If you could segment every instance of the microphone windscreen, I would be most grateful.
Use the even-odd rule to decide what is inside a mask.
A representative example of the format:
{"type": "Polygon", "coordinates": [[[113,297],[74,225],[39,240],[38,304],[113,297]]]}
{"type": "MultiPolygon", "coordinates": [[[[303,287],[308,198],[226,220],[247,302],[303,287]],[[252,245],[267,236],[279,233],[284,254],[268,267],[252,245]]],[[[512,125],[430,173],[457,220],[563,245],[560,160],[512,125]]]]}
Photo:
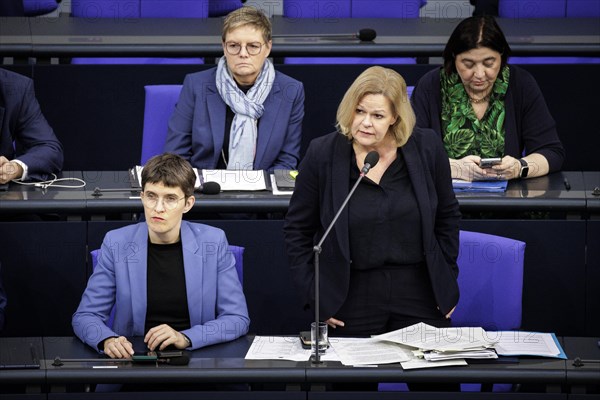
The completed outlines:
{"type": "Polygon", "coordinates": [[[370,151],[366,156],[364,162],[364,164],[369,164],[370,168],[372,168],[378,163],[379,159],[379,155],[377,151],[370,151]]]}
{"type": "Polygon", "coordinates": [[[373,41],[376,37],[377,35],[375,29],[365,28],[364,29],[360,29],[357,35],[357,36],[360,41],[373,41]]]}
{"type": "Polygon", "coordinates": [[[220,184],[216,182],[206,182],[202,185],[201,192],[201,193],[206,194],[219,194],[221,190],[220,184]]]}

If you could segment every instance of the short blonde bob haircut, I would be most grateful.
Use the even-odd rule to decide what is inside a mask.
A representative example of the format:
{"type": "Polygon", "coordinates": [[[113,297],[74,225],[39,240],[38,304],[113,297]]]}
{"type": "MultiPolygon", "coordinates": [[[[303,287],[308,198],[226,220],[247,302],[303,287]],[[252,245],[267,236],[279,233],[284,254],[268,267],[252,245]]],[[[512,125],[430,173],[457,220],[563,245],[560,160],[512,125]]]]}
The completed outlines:
{"type": "Polygon", "coordinates": [[[408,97],[406,84],[404,78],[394,70],[378,66],[374,66],[367,69],[359,75],[346,92],[338,108],[336,118],[336,128],[350,140],[353,140],[351,129],[357,106],[364,96],[371,94],[380,94],[389,99],[393,114],[397,117],[395,124],[391,125],[389,131],[394,135],[398,147],[402,146],[408,141],[416,122],[416,118],[408,97]]]}
{"type": "Polygon", "coordinates": [[[260,10],[251,6],[245,6],[231,12],[225,17],[222,30],[222,41],[225,42],[227,33],[244,26],[250,26],[260,31],[264,41],[267,45],[272,39],[272,27],[271,22],[267,16],[260,10]]]}

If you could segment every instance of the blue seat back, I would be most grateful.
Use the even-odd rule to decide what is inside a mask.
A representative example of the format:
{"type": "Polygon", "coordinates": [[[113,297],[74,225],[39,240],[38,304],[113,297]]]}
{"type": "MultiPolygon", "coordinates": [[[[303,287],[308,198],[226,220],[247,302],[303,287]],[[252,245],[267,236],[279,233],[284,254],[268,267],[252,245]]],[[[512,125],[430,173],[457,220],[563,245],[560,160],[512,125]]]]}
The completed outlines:
{"type": "Polygon", "coordinates": [[[141,0],[140,16],[143,18],[208,18],[208,6],[206,1],[190,0],[141,0]]]}
{"type": "MultiPolygon", "coordinates": [[[[124,20],[142,18],[206,18],[208,14],[208,7],[205,1],[191,0],[72,0],[71,7],[71,16],[78,18],[84,18],[92,20],[103,18],[123,19],[124,20]]],[[[204,64],[203,59],[196,57],[174,58],[140,57],[74,57],[70,63],[75,64],[204,64]]]]}
{"type": "Polygon", "coordinates": [[[209,0],[208,5],[208,17],[215,17],[224,16],[233,11],[242,7],[245,0],[209,0]]]}
{"type": "Polygon", "coordinates": [[[596,18],[600,17],[600,0],[567,0],[567,4],[566,17],[571,18],[596,18]]]}
{"type": "Polygon", "coordinates": [[[525,243],[520,241],[504,237],[475,232],[460,231],[460,251],[458,261],[459,271],[458,282],[460,290],[460,299],[452,318],[453,326],[476,326],[491,330],[515,330],[520,328],[522,313],[522,302],[523,272],[525,243]]]}
{"type": "Polygon", "coordinates": [[[351,0],[351,16],[355,18],[418,18],[420,9],[426,2],[419,0],[403,0],[399,1],[379,0],[351,0]]]}
{"type": "Polygon", "coordinates": [[[142,149],[140,165],[144,165],[148,159],[155,155],[163,153],[164,146],[168,130],[168,121],[174,110],[183,85],[147,85],[145,88],[145,103],[142,142],[142,149]]]}
{"type": "MultiPolygon", "coordinates": [[[[323,20],[323,24],[330,23],[340,18],[418,18],[420,7],[425,4],[427,0],[400,0],[396,1],[382,0],[335,0],[331,1],[317,0],[283,0],[283,16],[290,18],[310,18],[323,20]]],[[[416,59],[409,57],[285,57],[284,64],[356,64],[375,65],[398,64],[416,64],[416,59]]]]}
{"type": "Polygon", "coordinates": [[[561,18],[566,16],[567,0],[499,0],[498,7],[498,16],[504,18],[518,18],[522,19],[541,18],[561,18]]]}
{"type": "Polygon", "coordinates": [[[125,19],[141,18],[141,4],[140,0],[71,0],[71,17],[84,18],[92,20],[102,18],[125,19]]]}

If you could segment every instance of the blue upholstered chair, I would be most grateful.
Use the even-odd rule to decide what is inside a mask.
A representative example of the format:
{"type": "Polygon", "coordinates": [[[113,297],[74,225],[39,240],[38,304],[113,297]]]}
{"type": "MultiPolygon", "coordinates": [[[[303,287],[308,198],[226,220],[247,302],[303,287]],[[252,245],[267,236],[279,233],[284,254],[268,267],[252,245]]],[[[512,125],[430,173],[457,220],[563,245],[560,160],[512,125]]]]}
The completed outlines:
{"type": "Polygon", "coordinates": [[[498,7],[498,16],[504,18],[518,18],[522,19],[541,18],[562,18],[566,16],[567,0],[499,0],[498,7]]]}
{"type": "MultiPolygon", "coordinates": [[[[381,0],[283,0],[283,16],[290,18],[305,18],[322,19],[325,25],[327,21],[331,22],[341,18],[418,18],[420,7],[426,4],[426,0],[401,0],[395,1],[381,0]]],[[[284,64],[362,64],[373,65],[396,64],[415,64],[417,59],[408,57],[285,57],[284,64]]]]}
{"type": "MultiPolygon", "coordinates": [[[[531,19],[532,18],[553,18],[600,17],[600,0],[499,0],[499,16],[505,18],[531,19]]],[[[596,57],[510,57],[509,62],[513,64],[596,64],[600,63],[600,58],[596,57]]]]}
{"type": "Polygon", "coordinates": [[[162,154],[168,130],[168,122],[170,117],[174,110],[183,85],[147,85],[145,88],[145,105],[142,144],[141,160],[140,165],[144,165],[148,159],[157,154],[162,154]]]}
{"type": "MultiPolygon", "coordinates": [[[[205,1],[191,0],[71,0],[71,16],[75,18],[84,18],[91,21],[102,18],[129,20],[141,18],[206,18],[208,14],[208,8],[205,1]]],[[[76,57],[71,60],[71,64],[204,64],[203,59],[198,57],[186,58],[127,57],[76,57]]]]}
{"type": "Polygon", "coordinates": [[[244,1],[240,0],[208,0],[208,17],[217,17],[224,16],[233,11],[243,6],[244,1]]]}
{"type": "Polygon", "coordinates": [[[567,4],[566,15],[567,18],[587,18],[600,17],[600,0],[567,0],[567,4]]]}
{"type": "MultiPolygon", "coordinates": [[[[459,271],[458,282],[460,290],[460,298],[457,306],[452,316],[452,325],[459,327],[482,327],[487,330],[493,331],[500,330],[516,330],[520,328],[522,313],[522,295],[525,243],[514,239],[482,233],[466,231],[460,231],[460,247],[458,261],[459,271]]],[[[406,385],[401,383],[382,383],[379,387],[379,391],[402,391],[407,390],[406,385]]],[[[461,384],[461,391],[480,391],[481,384],[461,384]]],[[[512,386],[493,384],[493,391],[509,391],[512,386]]]]}
{"type": "Polygon", "coordinates": [[[58,2],[55,0],[23,0],[24,12],[26,16],[37,16],[44,15],[50,13],[54,11],[58,8],[58,2]]]}
{"type": "Polygon", "coordinates": [[[460,251],[458,261],[459,271],[458,282],[460,290],[460,299],[452,318],[453,326],[479,326],[489,330],[514,330],[519,329],[521,324],[522,305],[523,272],[525,243],[517,240],[488,234],[466,231],[460,231],[460,251]]]}
{"type": "MultiPolygon", "coordinates": [[[[460,251],[458,261],[459,271],[458,282],[460,290],[460,300],[452,317],[453,326],[478,326],[490,331],[505,330],[517,330],[521,327],[522,309],[522,297],[525,243],[514,239],[477,232],[460,231],[460,251]]],[[[508,384],[461,384],[461,391],[483,391],[506,392],[512,390],[512,385],[508,384]]]]}
{"type": "MultiPolygon", "coordinates": [[[[238,277],[243,287],[243,256],[245,248],[240,246],[229,245],[229,250],[234,257],[235,261],[235,266],[238,277]]],[[[95,249],[90,252],[92,264],[92,272],[96,266],[101,253],[101,249],[95,249]]],[[[106,324],[107,326],[112,327],[114,319],[115,310],[114,306],[110,314],[108,322],[106,324]]]]}

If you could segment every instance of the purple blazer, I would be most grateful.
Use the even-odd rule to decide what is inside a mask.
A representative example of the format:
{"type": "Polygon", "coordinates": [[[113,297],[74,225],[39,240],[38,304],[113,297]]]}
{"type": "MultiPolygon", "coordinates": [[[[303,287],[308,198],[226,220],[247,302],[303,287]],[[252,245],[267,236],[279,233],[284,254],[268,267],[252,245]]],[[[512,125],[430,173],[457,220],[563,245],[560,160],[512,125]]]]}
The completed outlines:
{"type": "MultiPolygon", "coordinates": [[[[558,136],[555,123],[548,109],[539,86],[530,73],[518,67],[510,65],[510,73],[509,84],[505,99],[505,154],[518,159],[527,154],[536,153],[542,154],[547,160],[549,164],[550,172],[560,170],[564,160],[565,152],[558,136]]],[[[437,68],[422,76],[412,94],[411,100],[417,119],[417,125],[424,128],[430,128],[442,135],[441,120],[441,94],[439,74],[441,69],[437,68]]]]}
{"type": "MultiPolygon", "coordinates": [[[[75,334],[84,342],[96,349],[101,342],[110,336],[144,336],[147,301],[147,274],[148,226],[143,222],[108,232],[104,239],[97,265],[89,281],[79,306],[72,319],[72,324],[75,334]],[[112,329],[106,325],[114,304],[116,308],[112,329]]],[[[235,339],[247,333],[250,323],[246,302],[236,270],[234,257],[228,250],[228,244],[223,231],[206,225],[182,221],[181,233],[187,296],[191,328],[182,332],[190,338],[194,349],[235,339]]]]}
{"type": "MultiPolygon", "coordinates": [[[[222,100],[216,86],[216,67],[211,69],[187,75],[176,107],[170,119],[167,140],[163,150],[183,156],[195,167],[201,169],[212,169],[217,166],[224,140],[227,104],[222,100]]],[[[265,111],[259,121],[256,155],[254,162],[254,169],[272,170],[277,169],[296,169],[300,154],[302,123],[304,115],[304,89],[302,83],[276,71],[275,80],[272,88],[264,103],[265,111]]]]}
{"type": "Polygon", "coordinates": [[[57,173],[61,171],[63,164],[63,149],[54,132],[41,112],[39,104],[35,97],[33,81],[26,77],[7,70],[0,69],[0,154],[10,160],[17,159],[28,165],[28,178],[35,180],[46,180],[51,173],[57,173]]]}
{"type": "MultiPolygon", "coordinates": [[[[350,189],[350,168],[352,153],[351,143],[341,133],[335,132],[313,140],[301,162],[294,192],[291,199],[284,226],[285,243],[290,263],[292,277],[306,306],[314,306],[314,276],[313,247],[321,237],[336,213],[340,208],[350,189]]],[[[429,129],[415,128],[410,140],[401,148],[419,208],[421,220],[425,259],[436,300],[441,313],[445,315],[458,303],[459,291],[457,282],[458,270],[456,261],[458,256],[460,211],[452,187],[447,156],[437,134],[429,129]]],[[[344,302],[348,292],[350,276],[350,255],[348,223],[348,209],[345,208],[324,244],[320,258],[321,279],[320,284],[320,312],[323,320],[334,317],[344,302]]]]}

